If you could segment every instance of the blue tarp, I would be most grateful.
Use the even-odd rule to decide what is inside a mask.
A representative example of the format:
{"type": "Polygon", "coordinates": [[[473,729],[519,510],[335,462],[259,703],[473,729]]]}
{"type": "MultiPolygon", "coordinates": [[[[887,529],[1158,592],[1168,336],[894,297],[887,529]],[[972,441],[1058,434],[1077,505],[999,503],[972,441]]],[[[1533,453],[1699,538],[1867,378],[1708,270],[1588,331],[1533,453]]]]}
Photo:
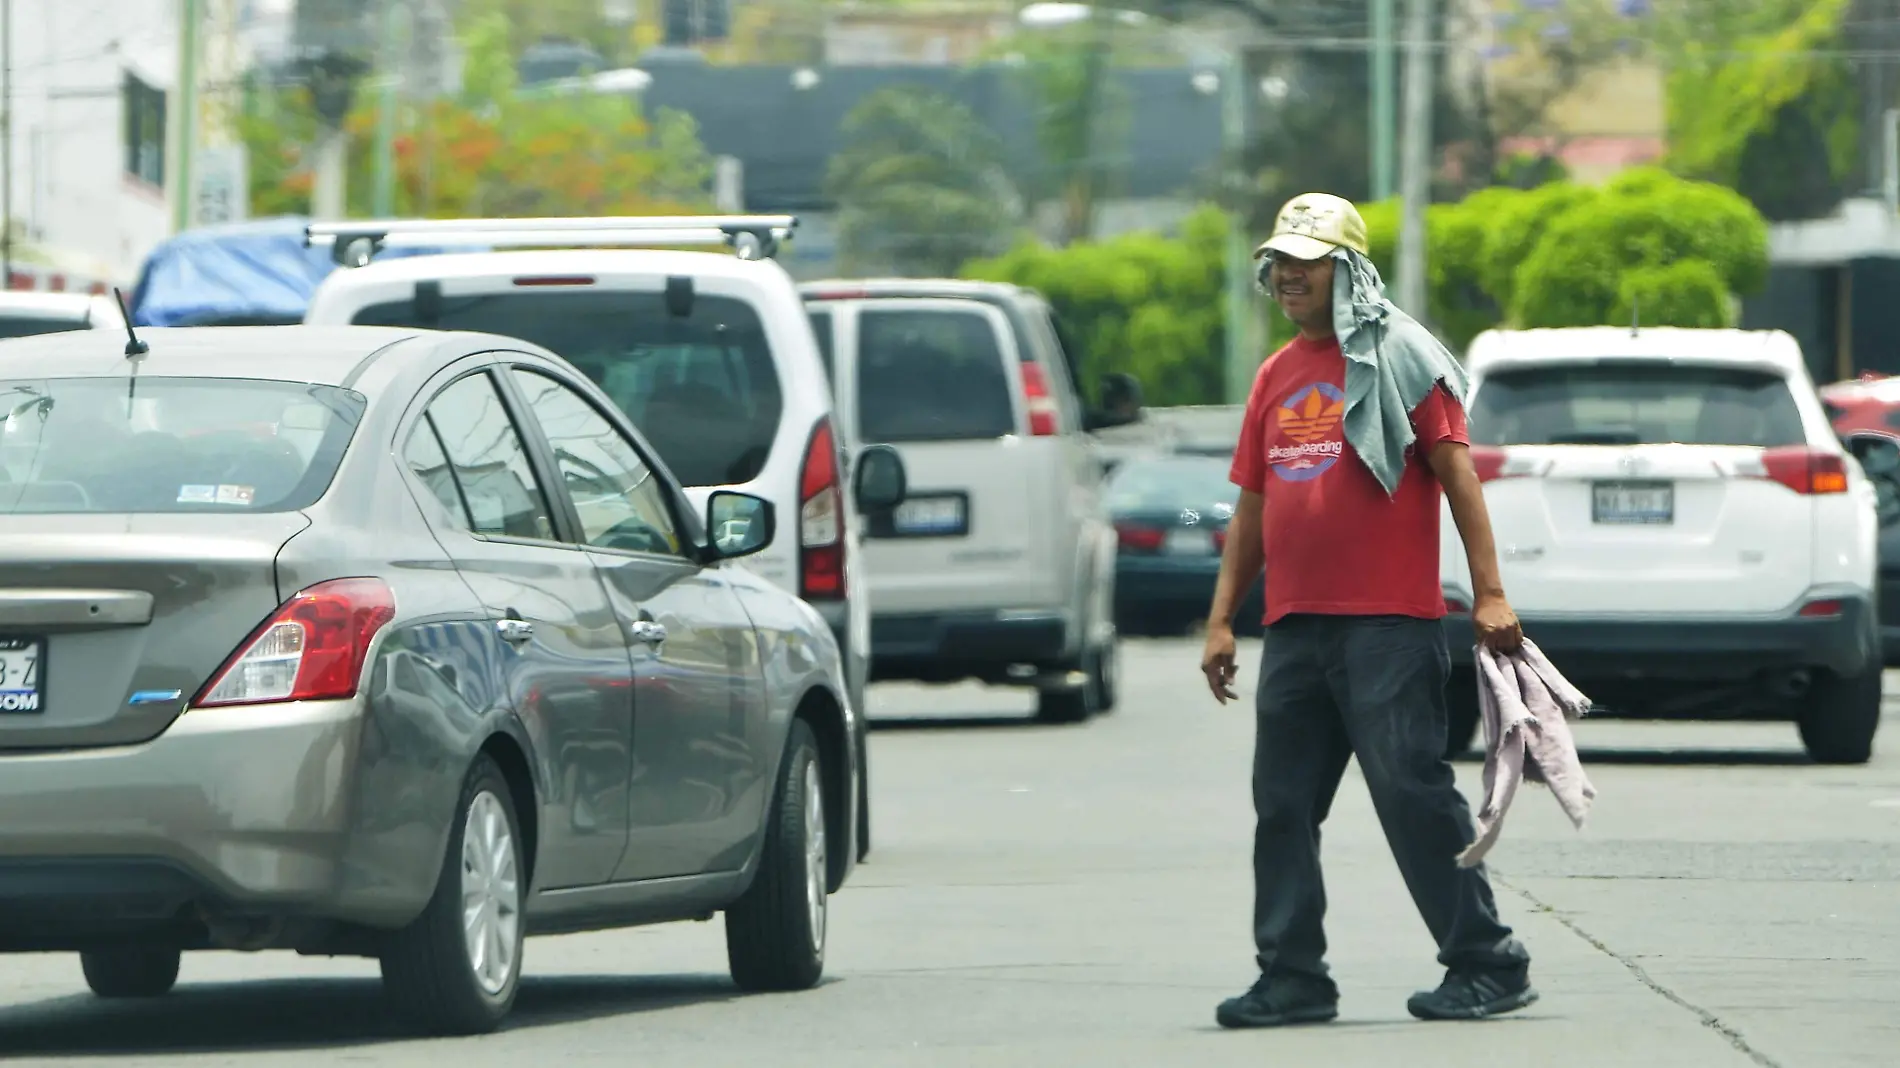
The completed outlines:
{"type": "MultiPolygon", "coordinates": [[[[166,327],[226,323],[300,323],[317,286],[334,268],[328,246],[305,247],[303,235],[308,219],[298,216],[283,216],[189,230],[165,241],[148,256],[130,298],[133,321],[140,326],[166,327]]],[[[443,250],[423,248],[391,248],[378,254],[378,258],[433,254],[443,250]]]]}

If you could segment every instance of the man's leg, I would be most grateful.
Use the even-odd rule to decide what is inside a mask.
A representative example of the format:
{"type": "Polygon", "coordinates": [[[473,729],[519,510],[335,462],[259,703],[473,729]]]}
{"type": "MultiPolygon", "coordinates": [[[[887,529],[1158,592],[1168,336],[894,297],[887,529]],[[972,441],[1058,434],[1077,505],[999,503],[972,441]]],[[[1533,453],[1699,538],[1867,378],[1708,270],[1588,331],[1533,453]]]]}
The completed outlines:
{"type": "Polygon", "coordinates": [[[1472,1018],[1521,1008],[1537,998],[1528,981],[1529,955],[1501,920],[1484,867],[1459,868],[1455,859],[1474,837],[1473,819],[1444,754],[1447,725],[1445,690],[1450,660],[1439,622],[1403,617],[1356,617],[1335,620],[1333,656],[1328,663],[1331,688],[1387,838],[1415,904],[1440,948],[1439,960],[1449,971],[1440,989],[1413,998],[1409,1008],[1421,1018],[1472,1018]]]}
{"type": "Polygon", "coordinates": [[[1326,817],[1351,750],[1328,687],[1317,640],[1323,633],[1313,620],[1295,618],[1280,621],[1267,629],[1256,699],[1257,732],[1252,786],[1257,817],[1254,853],[1255,902],[1254,925],[1260,979],[1248,993],[1221,1004],[1216,1020],[1226,1027],[1256,1027],[1329,1020],[1336,1015],[1337,992],[1324,963],[1326,947],[1323,925],[1326,902],[1319,858],[1319,827],[1326,817]]]}

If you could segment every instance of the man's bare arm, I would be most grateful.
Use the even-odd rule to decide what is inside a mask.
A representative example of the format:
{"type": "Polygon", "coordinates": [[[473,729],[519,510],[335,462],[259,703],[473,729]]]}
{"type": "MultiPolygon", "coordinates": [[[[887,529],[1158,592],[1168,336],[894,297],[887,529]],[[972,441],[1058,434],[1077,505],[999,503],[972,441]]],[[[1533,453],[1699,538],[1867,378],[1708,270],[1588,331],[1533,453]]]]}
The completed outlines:
{"type": "Polygon", "coordinates": [[[1210,630],[1220,628],[1231,629],[1234,616],[1246,592],[1261,573],[1264,561],[1261,530],[1263,511],[1262,494],[1242,490],[1228,526],[1220,570],[1207,622],[1210,630]]]}
{"type": "Polygon", "coordinates": [[[1494,648],[1505,651],[1514,650],[1521,641],[1521,627],[1504,594],[1493,530],[1481,485],[1466,444],[1444,440],[1435,446],[1427,459],[1443,489],[1466,552],[1473,589],[1473,623],[1480,639],[1494,648]]]}

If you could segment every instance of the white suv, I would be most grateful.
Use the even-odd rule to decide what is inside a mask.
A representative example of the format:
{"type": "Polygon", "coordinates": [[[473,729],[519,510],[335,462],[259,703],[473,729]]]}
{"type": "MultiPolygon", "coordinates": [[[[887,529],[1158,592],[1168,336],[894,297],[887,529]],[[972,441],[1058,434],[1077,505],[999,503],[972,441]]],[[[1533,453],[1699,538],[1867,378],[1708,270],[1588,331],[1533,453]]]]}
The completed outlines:
{"type": "MultiPolygon", "coordinates": [[[[340,266],[317,287],[305,323],[392,325],[482,332],[520,338],[557,352],[593,379],[626,413],[699,508],[719,488],[772,499],[780,516],[798,516],[797,536],[775,538],[767,549],[745,561],[753,570],[812,604],[831,625],[846,663],[849,696],[864,723],[870,624],[860,537],[864,513],[879,514],[903,500],[904,473],[899,455],[889,447],[847,451],[810,325],[791,277],[769,256],[796,223],[791,217],[370,221],[311,225],[307,240],[330,243],[340,266]],[[371,259],[384,245],[465,243],[489,246],[516,244],[569,247],[371,259]],[[673,245],[734,244],[741,255],[662,248],[588,248],[583,245],[673,245]]],[[[859,855],[869,851],[868,776],[860,781],[859,855]]],[[[860,729],[858,767],[868,766],[860,729]]]]}
{"type": "MultiPolygon", "coordinates": [[[[1880,717],[1882,661],[1876,611],[1876,493],[1872,483],[1832,430],[1795,341],[1786,332],[1594,327],[1483,333],[1468,350],[1472,450],[1494,526],[1506,593],[1530,636],[1607,713],[1671,719],[1793,718],[1810,756],[1824,763],[1866,762],[1880,717]]],[[[1465,555],[1446,507],[1441,563],[1454,661],[1450,750],[1465,749],[1476,730],[1476,685],[1471,666],[1470,591],[1465,555]]]]}
{"type": "Polygon", "coordinates": [[[873,678],[944,682],[973,678],[989,684],[1032,686],[1039,691],[1038,716],[1050,722],[1078,722],[1115,705],[1119,646],[1112,613],[1117,539],[1102,493],[1103,467],[1087,431],[1131,421],[1138,406],[1138,384],[1122,375],[1119,415],[1086,411],[1076,390],[1074,357],[1048,304],[1033,291],[1007,285],[949,280],[814,281],[801,287],[832,376],[840,419],[852,441],[894,444],[902,455],[911,488],[903,504],[869,523],[867,549],[873,600],[873,678]]]}

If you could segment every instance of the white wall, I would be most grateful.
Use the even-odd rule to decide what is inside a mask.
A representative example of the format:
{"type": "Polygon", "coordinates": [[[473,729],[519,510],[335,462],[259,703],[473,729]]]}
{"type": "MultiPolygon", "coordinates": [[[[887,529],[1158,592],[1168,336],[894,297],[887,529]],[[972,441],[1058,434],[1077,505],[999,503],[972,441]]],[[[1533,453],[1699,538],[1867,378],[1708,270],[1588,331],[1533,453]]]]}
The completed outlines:
{"type": "Polygon", "coordinates": [[[114,281],[130,282],[149,248],[170,234],[171,214],[165,191],[127,175],[121,84],[127,69],[161,90],[169,90],[176,76],[177,4],[174,0],[14,0],[12,7],[12,214],[28,242],[80,261],[73,266],[112,272],[114,281]]]}

